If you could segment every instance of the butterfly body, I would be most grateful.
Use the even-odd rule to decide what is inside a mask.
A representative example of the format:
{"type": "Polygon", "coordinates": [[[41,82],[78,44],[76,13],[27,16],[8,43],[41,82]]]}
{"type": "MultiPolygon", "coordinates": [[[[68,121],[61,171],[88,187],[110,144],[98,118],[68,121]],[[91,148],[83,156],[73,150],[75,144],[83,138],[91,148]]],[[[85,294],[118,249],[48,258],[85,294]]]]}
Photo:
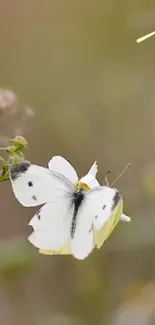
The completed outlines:
{"type": "Polygon", "coordinates": [[[73,238],[75,233],[76,227],[77,218],[78,212],[79,209],[82,204],[83,201],[85,197],[84,190],[85,189],[81,188],[80,189],[74,192],[73,195],[73,201],[74,209],[72,221],[71,226],[71,238],[73,238]]]}

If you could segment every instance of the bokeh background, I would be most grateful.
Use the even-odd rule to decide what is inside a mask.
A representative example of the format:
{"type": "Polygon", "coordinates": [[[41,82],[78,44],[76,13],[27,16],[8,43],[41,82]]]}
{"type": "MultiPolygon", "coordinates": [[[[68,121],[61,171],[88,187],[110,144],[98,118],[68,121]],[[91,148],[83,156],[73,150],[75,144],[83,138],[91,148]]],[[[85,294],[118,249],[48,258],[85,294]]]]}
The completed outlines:
{"type": "Polygon", "coordinates": [[[31,231],[28,222],[36,210],[22,207],[15,199],[8,181],[0,185],[0,324],[7,325],[133,325],[155,325],[155,147],[155,36],[140,44],[135,43],[137,38],[155,30],[155,4],[153,0],[130,1],[100,0],[26,0],[0,0],[0,146],[7,144],[9,138],[17,134],[25,135],[29,145],[26,158],[37,164],[45,166],[53,155],[60,154],[69,159],[80,175],[84,175],[96,159],[99,165],[98,179],[102,181],[107,170],[112,169],[113,173],[108,178],[112,182],[126,164],[132,162],[132,168],[116,183],[124,198],[124,212],[132,217],[132,224],[120,223],[100,251],[95,250],[85,261],[78,261],[69,256],[40,256],[34,248],[26,240],[31,231]]]}

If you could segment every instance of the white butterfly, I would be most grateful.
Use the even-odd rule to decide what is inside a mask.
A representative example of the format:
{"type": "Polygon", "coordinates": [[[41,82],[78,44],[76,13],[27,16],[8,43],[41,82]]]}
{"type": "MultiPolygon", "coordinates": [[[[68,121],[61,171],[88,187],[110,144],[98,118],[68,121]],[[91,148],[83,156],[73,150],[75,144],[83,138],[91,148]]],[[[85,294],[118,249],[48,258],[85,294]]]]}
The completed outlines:
{"type": "MultiPolygon", "coordinates": [[[[12,165],[10,169],[10,177],[14,193],[18,201],[25,206],[35,206],[45,204],[35,215],[29,223],[33,227],[34,231],[29,237],[29,241],[42,252],[52,250],[64,254],[71,253],[78,259],[84,259],[90,254],[96,243],[94,233],[100,231],[117,209],[122,207],[122,199],[118,190],[105,186],[100,186],[96,179],[97,168],[96,161],[92,166],[87,175],[82,178],[78,181],[77,173],[67,160],[59,156],[54,156],[48,164],[49,169],[34,165],[27,162],[23,162],[17,165],[12,165]],[[63,249],[67,244],[67,251],[63,253],[63,249]]],[[[117,223],[120,219],[122,210],[120,211],[117,223]]],[[[122,215],[122,220],[125,219],[126,215],[122,215]]]]}

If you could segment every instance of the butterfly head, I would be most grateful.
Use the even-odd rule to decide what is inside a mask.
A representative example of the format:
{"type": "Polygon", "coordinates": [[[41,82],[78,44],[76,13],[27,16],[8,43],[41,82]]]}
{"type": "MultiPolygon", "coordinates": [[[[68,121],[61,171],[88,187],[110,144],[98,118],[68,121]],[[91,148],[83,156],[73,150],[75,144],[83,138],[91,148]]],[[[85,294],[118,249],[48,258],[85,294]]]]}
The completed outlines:
{"type": "Polygon", "coordinates": [[[73,195],[73,202],[75,206],[75,209],[76,213],[75,213],[76,215],[79,208],[85,197],[85,193],[89,191],[90,189],[90,188],[87,184],[80,182],[78,182],[76,186],[76,189],[73,195]]]}
{"type": "Polygon", "coordinates": [[[78,182],[76,186],[76,190],[77,192],[79,191],[82,192],[80,191],[86,192],[90,190],[90,187],[86,184],[82,182],[78,182]]]}

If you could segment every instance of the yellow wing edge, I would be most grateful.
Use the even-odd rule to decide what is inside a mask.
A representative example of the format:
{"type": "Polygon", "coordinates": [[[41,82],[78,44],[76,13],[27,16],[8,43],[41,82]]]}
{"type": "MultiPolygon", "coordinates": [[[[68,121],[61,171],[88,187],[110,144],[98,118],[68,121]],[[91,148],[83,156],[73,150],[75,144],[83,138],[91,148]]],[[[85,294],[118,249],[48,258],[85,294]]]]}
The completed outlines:
{"type": "Polygon", "coordinates": [[[68,242],[59,250],[58,251],[54,250],[47,250],[39,249],[39,253],[45,255],[67,255],[72,254],[70,243],[69,239],[68,242]]]}
{"type": "Polygon", "coordinates": [[[122,198],[119,204],[114,210],[111,216],[100,230],[95,230],[94,228],[94,243],[97,248],[100,249],[103,244],[108,238],[111,234],[118,223],[122,214],[123,210],[123,201],[122,198]]]}

